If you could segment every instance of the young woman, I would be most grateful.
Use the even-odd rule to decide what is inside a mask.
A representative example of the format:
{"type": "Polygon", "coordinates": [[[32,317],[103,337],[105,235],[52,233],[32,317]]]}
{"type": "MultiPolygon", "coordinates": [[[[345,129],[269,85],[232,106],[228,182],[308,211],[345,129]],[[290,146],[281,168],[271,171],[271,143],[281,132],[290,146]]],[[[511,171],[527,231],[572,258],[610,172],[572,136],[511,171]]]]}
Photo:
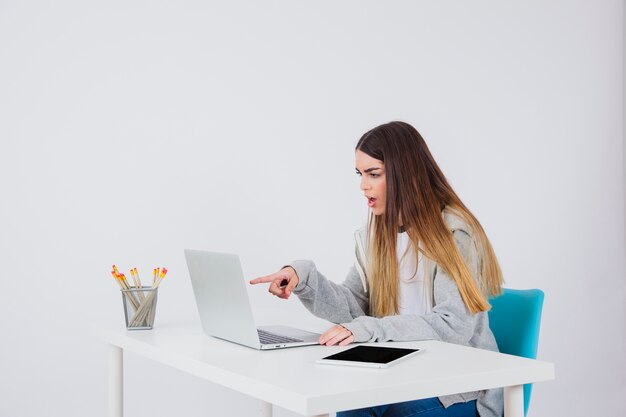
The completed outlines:
{"type": "MultiPolygon", "coordinates": [[[[252,280],[250,284],[269,283],[269,292],[286,300],[293,292],[313,314],[337,324],[321,335],[319,342],[325,345],[344,345],[354,342],[410,341],[432,339],[497,351],[497,346],[488,322],[488,297],[501,292],[502,276],[494,251],[481,225],[453,190],[433,158],[424,140],[415,128],[403,122],[392,122],[377,127],[364,134],[356,146],[356,168],[371,214],[368,226],[356,232],[355,262],[344,282],[340,284],[327,280],[310,261],[295,261],[274,274],[252,280]]],[[[500,417],[503,412],[502,389],[466,393],[338,413],[338,417],[374,416],[467,417],[500,417]]]]}

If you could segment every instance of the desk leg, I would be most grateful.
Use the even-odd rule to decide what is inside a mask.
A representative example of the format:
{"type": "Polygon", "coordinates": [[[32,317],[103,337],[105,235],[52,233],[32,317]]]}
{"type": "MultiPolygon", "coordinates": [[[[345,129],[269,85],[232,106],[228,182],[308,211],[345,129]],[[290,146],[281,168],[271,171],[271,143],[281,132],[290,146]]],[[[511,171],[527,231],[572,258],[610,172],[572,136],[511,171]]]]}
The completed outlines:
{"type": "Polygon", "coordinates": [[[513,386],[504,387],[504,417],[524,417],[524,398],[523,385],[517,385],[513,386]]]}
{"type": "Polygon", "coordinates": [[[268,402],[264,401],[259,401],[259,416],[262,417],[272,417],[272,404],[268,402]]]}
{"type": "Polygon", "coordinates": [[[109,347],[109,379],[108,383],[109,387],[109,417],[123,417],[123,349],[117,346],[110,344],[109,347]]]}

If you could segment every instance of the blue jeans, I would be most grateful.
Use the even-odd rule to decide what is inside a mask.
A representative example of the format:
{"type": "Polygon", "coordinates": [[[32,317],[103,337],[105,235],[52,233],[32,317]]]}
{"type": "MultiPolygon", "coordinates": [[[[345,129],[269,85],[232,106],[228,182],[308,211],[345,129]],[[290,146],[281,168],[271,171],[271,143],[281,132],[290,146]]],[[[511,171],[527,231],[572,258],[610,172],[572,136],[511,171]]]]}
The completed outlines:
{"type": "Polygon", "coordinates": [[[437,397],[431,398],[379,406],[348,411],[338,412],[336,417],[435,417],[478,417],[475,400],[464,403],[457,403],[445,409],[437,397]]]}

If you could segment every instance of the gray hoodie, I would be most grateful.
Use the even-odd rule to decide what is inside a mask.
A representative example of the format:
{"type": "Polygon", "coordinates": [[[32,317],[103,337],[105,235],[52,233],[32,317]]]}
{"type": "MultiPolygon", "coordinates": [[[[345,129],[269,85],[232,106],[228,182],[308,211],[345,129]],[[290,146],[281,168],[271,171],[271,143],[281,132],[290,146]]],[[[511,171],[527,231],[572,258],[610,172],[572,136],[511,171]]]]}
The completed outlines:
{"type": "MultiPolygon", "coordinates": [[[[340,323],[352,332],[355,342],[374,342],[436,340],[484,349],[498,351],[495,339],[489,327],[487,312],[472,314],[468,311],[453,280],[433,262],[427,262],[425,270],[425,283],[433,309],[425,315],[400,315],[378,318],[369,316],[369,297],[367,280],[365,274],[366,230],[356,231],[355,262],[342,284],[336,284],[319,273],[312,261],[298,260],[290,264],[296,271],[299,281],[294,291],[306,308],[315,315],[334,323],[340,323]]],[[[503,413],[503,397],[502,388],[483,391],[465,393],[439,397],[445,408],[456,403],[477,400],[477,409],[480,417],[501,417],[503,413]]],[[[444,220],[453,234],[456,243],[473,276],[478,277],[481,260],[469,228],[458,216],[444,211],[444,220]]]]}

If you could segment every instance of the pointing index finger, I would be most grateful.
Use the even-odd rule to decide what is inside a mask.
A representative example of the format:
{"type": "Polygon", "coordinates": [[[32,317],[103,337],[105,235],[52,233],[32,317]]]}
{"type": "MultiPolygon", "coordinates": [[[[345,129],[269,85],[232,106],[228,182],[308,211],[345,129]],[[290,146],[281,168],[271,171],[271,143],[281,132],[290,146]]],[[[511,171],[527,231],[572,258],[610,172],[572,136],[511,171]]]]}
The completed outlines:
{"type": "Polygon", "coordinates": [[[253,279],[250,282],[250,284],[255,284],[272,282],[277,278],[272,275],[269,276],[261,277],[253,279]]]}

